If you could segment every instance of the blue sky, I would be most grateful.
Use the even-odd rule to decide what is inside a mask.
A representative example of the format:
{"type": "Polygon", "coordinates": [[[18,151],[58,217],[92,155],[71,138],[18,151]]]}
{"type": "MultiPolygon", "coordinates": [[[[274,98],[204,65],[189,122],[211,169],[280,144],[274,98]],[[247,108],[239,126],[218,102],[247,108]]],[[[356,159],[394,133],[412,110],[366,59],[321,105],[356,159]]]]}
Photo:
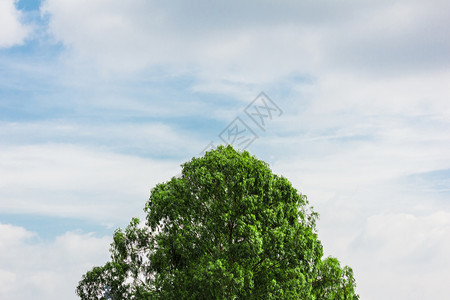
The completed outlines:
{"type": "Polygon", "coordinates": [[[113,229],[124,226],[135,216],[143,216],[143,207],[153,186],[178,174],[182,163],[197,155],[211,142],[217,145],[239,117],[258,137],[246,149],[271,165],[273,172],[286,176],[309,200],[320,214],[319,233],[327,254],[334,255],[354,269],[362,299],[441,299],[449,293],[450,247],[450,66],[450,4],[443,0],[421,1],[284,1],[170,2],[101,0],[95,1],[70,1],[62,0],[24,1],[2,0],[0,4],[0,254],[0,299],[75,299],[74,289],[83,272],[108,260],[108,249],[113,229]],[[267,119],[263,131],[245,112],[245,108],[261,101],[258,96],[263,91],[282,112],[267,119]]]}

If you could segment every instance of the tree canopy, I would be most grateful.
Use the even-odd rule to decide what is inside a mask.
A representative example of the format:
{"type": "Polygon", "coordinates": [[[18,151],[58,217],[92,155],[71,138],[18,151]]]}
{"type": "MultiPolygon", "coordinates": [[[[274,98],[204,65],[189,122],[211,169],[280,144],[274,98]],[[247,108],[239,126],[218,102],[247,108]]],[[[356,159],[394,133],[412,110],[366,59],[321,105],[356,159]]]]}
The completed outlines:
{"type": "Polygon", "coordinates": [[[241,153],[230,146],[215,149],[182,165],[182,175],[154,187],[144,209],[147,215],[144,225],[135,217],[125,230],[116,229],[111,247],[111,260],[101,267],[95,267],[84,275],[75,292],[83,299],[309,299],[360,299],[355,292],[355,282],[351,267],[341,267],[339,261],[334,257],[323,258],[323,248],[317,237],[316,227],[317,213],[310,207],[306,196],[299,193],[286,178],[273,174],[268,165],[245,151],[241,153]]]}

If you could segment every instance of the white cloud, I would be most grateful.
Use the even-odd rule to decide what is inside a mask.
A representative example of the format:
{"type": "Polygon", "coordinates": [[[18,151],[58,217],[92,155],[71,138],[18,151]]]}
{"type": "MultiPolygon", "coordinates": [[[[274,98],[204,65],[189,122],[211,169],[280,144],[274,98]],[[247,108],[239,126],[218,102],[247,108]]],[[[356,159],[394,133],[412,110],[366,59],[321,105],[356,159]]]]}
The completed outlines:
{"type": "Polygon", "coordinates": [[[0,210],[4,213],[28,213],[96,220],[98,222],[111,222],[115,223],[119,220],[127,221],[133,216],[141,214],[145,203],[149,196],[149,191],[158,183],[168,180],[179,172],[179,163],[154,160],[110,153],[103,151],[98,151],[67,145],[38,145],[34,146],[12,146],[0,148],[0,165],[1,199],[0,210]]]}
{"type": "Polygon", "coordinates": [[[21,22],[21,13],[15,6],[16,0],[2,0],[0,3],[0,47],[9,47],[22,44],[31,31],[31,28],[21,22]]]}
{"type": "Polygon", "coordinates": [[[75,299],[75,288],[82,275],[96,265],[100,265],[107,261],[109,256],[108,246],[111,241],[110,237],[97,238],[90,234],[83,234],[76,232],[69,232],[57,237],[54,241],[46,243],[39,240],[37,235],[23,228],[0,223],[0,248],[2,254],[0,258],[0,298],[13,300],[24,299],[75,299]]]}
{"type": "Polygon", "coordinates": [[[353,1],[337,4],[331,1],[323,5],[308,2],[288,1],[277,3],[267,1],[249,2],[228,1],[226,5],[201,1],[187,3],[180,1],[165,3],[142,1],[123,2],[119,1],[64,1],[46,0],[42,11],[50,16],[49,30],[55,38],[68,46],[76,57],[95,61],[105,70],[136,70],[163,65],[176,72],[190,72],[207,82],[250,83],[267,84],[292,73],[322,74],[331,70],[338,72],[346,70],[363,74],[381,70],[382,75],[397,73],[404,74],[412,70],[423,69],[441,69],[449,64],[447,53],[450,46],[448,15],[448,4],[444,1],[397,1],[394,5],[385,1],[373,1],[361,3],[353,1]]]}
{"type": "Polygon", "coordinates": [[[341,70],[350,70],[355,73],[378,75],[382,77],[391,77],[401,75],[407,75],[413,72],[429,72],[433,70],[447,70],[450,66],[450,61],[447,54],[450,50],[449,27],[449,2],[438,0],[429,2],[417,1],[398,1],[394,3],[384,4],[375,9],[366,11],[356,23],[348,23],[345,27],[345,34],[337,34],[326,41],[326,57],[328,66],[334,66],[341,70]]]}
{"type": "MultiPolygon", "coordinates": [[[[73,99],[74,90],[85,89],[91,97],[70,103],[82,112],[99,107],[132,114],[155,116],[179,115],[179,102],[169,99],[167,106],[151,101],[142,87],[133,85],[129,90],[121,91],[113,87],[129,84],[113,80],[102,87],[102,83],[130,71],[132,78],[143,78],[163,70],[168,77],[184,74],[194,78],[190,91],[229,95],[248,103],[263,89],[285,112],[249,149],[272,164],[274,171],[285,176],[306,194],[321,215],[319,236],[323,241],[327,252],[355,268],[357,281],[363,298],[376,299],[432,298],[447,294],[445,281],[449,264],[444,254],[449,250],[448,206],[415,187],[400,186],[398,180],[412,174],[450,168],[450,144],[449,59],[450,45],[449,2],[444,0],[420,1],[368,1],[326,2],[284,1],[209,2],[91,1],[45,0],[41,11],[49,16],[49,32],[66,46],[64,71],[59,77],[67,90],[55,96],[73,99]],[[96,67],[108,75],[97,79],[96,67]]],[[[102,145],[110,150],[119,145],[149,147],[152,154],[179,153],[172,148],[178,146],[194,155],[205,146],[171,127],[160,125],[77,125],[63,120],[62,122],[6,124],[0,135],[9,144],[0,148],[0,210],[4,212],[34,213],[92,219],[113,223],[127,221],[142,208],[151,187],[177,173],[179,162],[144,159],[83,146],[48,144],[29,146],[36,141],[62,141],[71,136],[75,145],[102,145]]],[[[28,281],[47,286],[47,294],[53,289],[38,280],[51,281],[55,272],[37,268],[28,281]]],[[[17,274],[10,268],[0,269],[0,289],[19,280],[17,274]]],[[[211,112],[199,104],[195,109],[210,117],[223,120],[236,114],[229,111],[222,117],[223,107],[211,112]]],[[[80,246],[89,237],[76,235],[55,240],[61,250],[77,239],[80,246]]],[[[24,238],[6,242],[18,245],[36,235],[16,228],[13,234],[24,238]]]]}
{"type": "MultiPolygon", "coordinates": [[[[196,140],[193,132],[178,130],[162,122],[143,123],[139,122],[115,122],[95,124],[89,124],[72,121],[50,120],[52,121],[6,122],[0,122],[0,138],[8,142],[8,145],[26,145],[46,143],[57,140],[61,144],[67,144],[71,145],[75,144],[94,147],[100,144],[103,149],[112,149],[118,152],[125,153],[138,153],[142,156],[151,157],[165,156],[166,157],[174,157],[182,155],[196,154],[203,145],[202,141],[196,140]]],[[[122,106],[116,109],[123,112],[126,108],[122,106]]],[[[131,110],[130,115],[133,115],[133,108],[127,107],[131,110]]],[[[146,110],[151,110],[148,106],[146,110]]]]}
{"type": "Polygon", "coordinates": [[[365,292],[361,296],[366,299],[446,299],[450,291],[447,281],[450,275],[450,260],[448,256],[450,249],[450,213],[441,211],[430,215],[419,216],[408,214],[389,214],[375,215],[367,219],[367,222],[360,235],[348,249],[348,257],[354,256],[356,275],[358,279],[360,290],[365,292]]]}

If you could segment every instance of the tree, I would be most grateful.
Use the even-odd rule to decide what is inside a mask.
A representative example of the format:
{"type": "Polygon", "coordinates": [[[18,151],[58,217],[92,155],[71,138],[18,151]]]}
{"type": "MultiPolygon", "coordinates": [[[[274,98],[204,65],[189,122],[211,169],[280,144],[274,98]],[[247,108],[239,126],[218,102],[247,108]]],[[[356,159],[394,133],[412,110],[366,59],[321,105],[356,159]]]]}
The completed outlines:
{"type": "Polygon", "coordinates": [[[338,260],[331,257],[324,259],[322,245],[318,239],[315,226],[318,215],[308,204],[307,198],[296,190],[286,178],[273,174],[268,165],[246,152],[238,152],[230,146],[220,146],[201,157],[193,159],[182,165],[182,176],[160,184],[152,189],[150,198],[145,207],[147,215],[145,225],[135,218],[125,230],[116,229],[111,247],[111,261],[100,267],[95,267],[84,275],[76,290],[81,299],[311,299],[360,299],[355,292],[355,281],[350,267],[341,268],[338,260]]]}

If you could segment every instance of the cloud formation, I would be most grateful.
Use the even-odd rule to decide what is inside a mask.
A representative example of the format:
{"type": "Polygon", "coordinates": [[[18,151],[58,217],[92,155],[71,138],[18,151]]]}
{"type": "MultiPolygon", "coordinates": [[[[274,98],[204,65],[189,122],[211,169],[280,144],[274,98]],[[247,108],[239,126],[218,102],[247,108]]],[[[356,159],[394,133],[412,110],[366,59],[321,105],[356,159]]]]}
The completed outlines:
{"type": "Polygon", "coordinates": [[[98,238],[90,234],[85,234],[77,232],[68,232],[49,243],[42,242],[37,234],[20,227],[0,223],[0,250],[2,254],[0,258],[0,298],[13,300],[30,299],[54,300],[59,299],[76,299],[74,290],[82,274],[95,265],[103,264],[108,258],[108,248],[111,238],[98,238]]]}
{"type": "Polygon", "coordinates": [[[360,261],[360,267],[358,271],[360,289],[364,290],[367,295],[363,296],[368,299],[444,299],[450,292],[450,287],[446,284],[446,280],[450,275],[450,262],[447,257],[450,250],[450,213],[442,211],[428,215],[418,216],[407,214],[390,214],[376,215],[369,218],[361,234],[347,250],[350,254],[358,257],[360,261]],[[390,295],[385,294],[386,289],[391,291],[390,295]]]}
{"type": "Polygon", "coordinates": [[[448,15],[449,5],[446,1],[399,1],[391,5],[384,1],[367,1],[363,4],[355,1],[336,4],[330,0],[320,5],[311,2],[285,1],[281,4],[268,1],[248,1],[244,4],[237,1],[228,1],[226,5],[204,1],[159,3],[151,1],[135,1],[124,3],[120,1],[97,2],[46,0],[41,10],[50,16],[49,31],[56,39],[61,41],[75,54],[91,59],[104,68],[116,70],[135,70],[153,66],[167,65],[179,70],[195,71],[203,79],[224,79],[234,82],[268,82],[293,73],[312,73],[327,71],[341,72],[348,71],[366,74],[380,73],[384,76],[397,73],[402,74],[417,70],[443,69],[449,66],[450,36],[445,29],[450,27],[448,15]]]}
{"type": "Polygon", "coordinates": [[[1,199],[0,210],[7,213],[44,215],[77,218],[116,224],[119,219],[122,224],[128,223],[129,216],[141,214],[151,188],[157,183],[168,180],[180,171],[177,163],[170,161],[160,161],[98,151],[67,145],[34,145],[36,146],[4,147],[0,148],[1,166],[1,199]]]}
{"type": "Polygon", "coordinates": [[[5,47],[10,47],[23,44],[26,37],[30,34],[31,30],[30,26],[23,24],[21,18],[21,12],[17,9],[15,5],[18,0],[4,0],[0,2],[0,48],[5,47]]]}
{"type": "MultiPolygon", "coordinates": [[[[321,215],[319,237],[324,243],[326,252],[335,255],[354,268],[362,299],[402,299],[438,298],[448,293],[441,279],[448,278],[448,239],[450,147],[450,86],[450,4],[447,0],[353,1],[277,1],[214,2],[208,1],[89,1],[45,0],[40,7],[39,35],[30,35],[13,1],[0,1],[0,22],[9,22],[0,28],[0,105],[0,213],[71,218],[98,222],[98,226],[123,224],[142,210],[150,188],[178,173],[179,164],[197,154],[237,116],[252,125],[242,110],[263,89],[284,112],[281,117],[271,121],[265,132],[253,127],[260,137],[248,148],[251,152],[269,163],[277,174],[285,175],[301,192],[306,194],[321,215]]],[[[56,298],[61,291],[47,285],[61,270],[46,253],[52,247],[63,255],[59,263],[70,267],[72,286],[64,285],[67,298],[82,271],[73,265],[82,261],[66,251],[69,244],[88,245],[107,241],[85,233],[71,231],[47,241],[41,241],[42,234],[21,226],[2,224],[0,241],[12,249],[35,250],[42,263],[27,273],[25,265],[0,262],[0,289],[7,298],[17,290],[27,297],[18,278],[27,278],[39,295],[56,298]]]]}

